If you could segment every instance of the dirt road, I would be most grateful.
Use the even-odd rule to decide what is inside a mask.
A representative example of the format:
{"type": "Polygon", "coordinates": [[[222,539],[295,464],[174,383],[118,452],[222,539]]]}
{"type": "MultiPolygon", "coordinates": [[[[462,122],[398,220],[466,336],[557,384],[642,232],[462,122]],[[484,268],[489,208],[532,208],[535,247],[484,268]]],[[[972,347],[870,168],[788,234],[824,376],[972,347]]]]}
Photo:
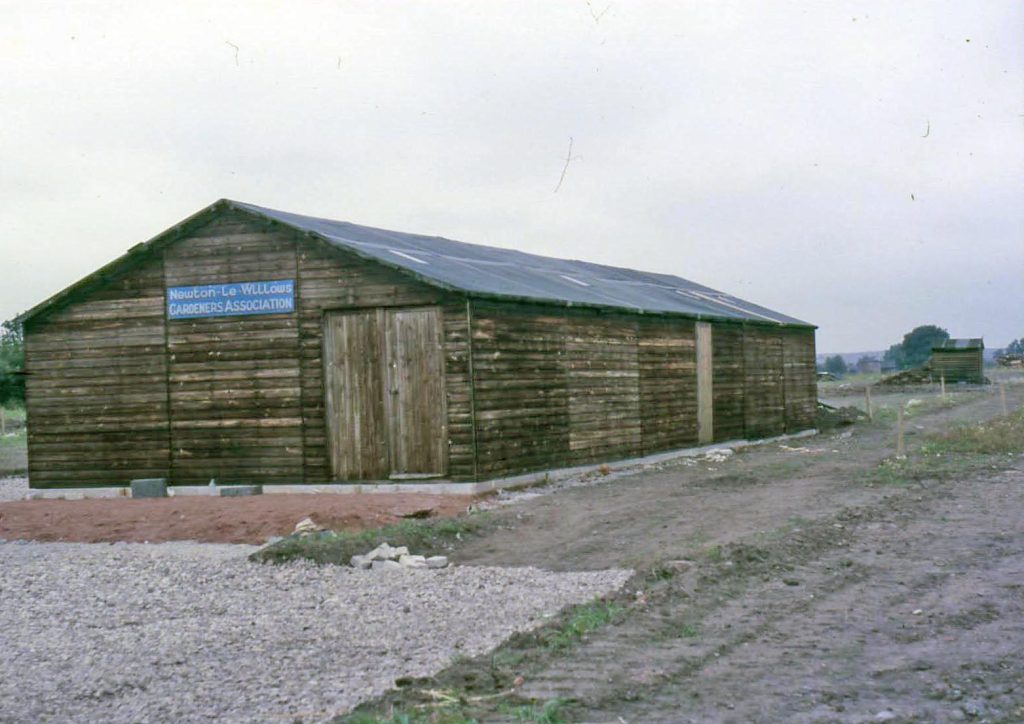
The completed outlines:
{"type": "MultiPolygon", "coordinates": [[[[633,566],[639,571],[608,625],[596,626],[571,646],[554,646],[546,635],[515,638],[489,657],[458,663],[422,687],[459,692],[465,706],[453,715],[488,721],[518,715],[512,705],[548,707],[565,719],[584,721],[871,721],[1024,720],[1024,455],[1004,453],[968,467],[956,454],[912,471],[881,463],[895,452],[892,421],[883,414],[881,421],[810,439],[742,451],[721,462],[679,463],[527,500],[499,511],[495,532],[467,543],[454,555],[461,564],[538,565],[561,571],[633,566]]],[[[962,395],[952,406],[925,399],[907,419],[908,450],[917,457],[921,440],[956,423],[985,421],[1000,414],[1000,402],[991,394],[962,395]]],[[[422,712],[422,688],[410,687],[378,707],[422,712]]],[[[1022,404],[1024,388],[1009,390],[1011,408],[1022,404]]],[[[566,619],[552,627],[575,625],[566,619]]]]}

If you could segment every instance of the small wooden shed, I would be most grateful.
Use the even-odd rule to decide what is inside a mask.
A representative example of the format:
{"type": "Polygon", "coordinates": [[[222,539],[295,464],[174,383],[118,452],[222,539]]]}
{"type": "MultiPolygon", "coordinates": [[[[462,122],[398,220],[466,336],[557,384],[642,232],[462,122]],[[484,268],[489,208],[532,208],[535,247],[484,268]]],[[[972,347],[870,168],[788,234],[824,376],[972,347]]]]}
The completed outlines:
{"type": "Polygon", "coordinates": [[[929,365],[933,379],[937,381],[943,377],[947,383],[963,382],[973,384],[985,384],[983,368],[984,345],[982,338],[957,339],[951,338],[932,348],[929,365]]]}
{"type": "Polygon", "coordinates": [[[311,483],[432,479],[478,481],[536,470],[631,457],[716,441],[763,437],[813,428],[816,408],[814,326],[677,277],[552,258],[315,218],[222,199],[23,314],[26,350],[30,485],[35,488],[126,485],[133,478],[162,477],[177,485],[220,483],[311,483]]]}

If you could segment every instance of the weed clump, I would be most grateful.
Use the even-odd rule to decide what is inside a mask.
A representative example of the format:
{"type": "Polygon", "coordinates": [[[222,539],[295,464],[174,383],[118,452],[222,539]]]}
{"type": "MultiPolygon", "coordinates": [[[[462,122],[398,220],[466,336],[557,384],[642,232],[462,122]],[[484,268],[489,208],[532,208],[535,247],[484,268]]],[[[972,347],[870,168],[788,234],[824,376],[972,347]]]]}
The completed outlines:
{"type": "Polygon", "coordinates": [[[294,560],[303,559],[325,564],[348,565],[352,555],[362,554],[385,542],[395,546],[405,546],[419,554],[430,556],[450,551],[459,540],[466,536],[479,534],[486,526],[489,519],[486,511],[456,518],[424,521],[416,520],[401,521],[381,528],[350,533],[326,531],[309,535],[290,535],[277,542],[259,549],[250,556],[250,560],[265,563],[283,563],[294,560]]]}
{"type": "Polygon", "coordinates": [[[974,454],[1008,454],[1024,452],[1024,408],[1006,417],[997,419],[981,425],[960,425],[944,433],[934,436],[922,449],[922,453],[929,454],[955,453],[974,454]]]}
{"type": "Polygon", "coordinates": [[[866,417],[862,411],[853,406],[835,407],[819,402],[817,407],[815,427],[820,431],[825,432],[852,425],[866,417]]]}
{"type": "Polygon", "coordinates": [[[562,710],[566,704],[566,700],[556,698],[539,705],[503,706],[499,708],[499,712],[511,717],[515,722],[532,722],[536,724],[561,724],[567,721],[564,717],[562,710]]]}
{"type": "Polygon", "coordinates": [[[546,633],[544,641],[549,649],[565,649],[579,641],[587,634],[617,619],[623,610],[620,606],[612,602],[596,601],[576,608],[563,626],[546,633]]]}
{"type": "Polygon", "coordinates": [[[889,458],[882,460],[870,476],[869,481],[875,485],[900,487],[929,480],[945,480],[990,465],[998,466],[1000,457],[1024,454],[1024,408],[1006,417],[980,424],[960,424],[944,432],[930,435],[916,453],[908,458],[889,458]]]}

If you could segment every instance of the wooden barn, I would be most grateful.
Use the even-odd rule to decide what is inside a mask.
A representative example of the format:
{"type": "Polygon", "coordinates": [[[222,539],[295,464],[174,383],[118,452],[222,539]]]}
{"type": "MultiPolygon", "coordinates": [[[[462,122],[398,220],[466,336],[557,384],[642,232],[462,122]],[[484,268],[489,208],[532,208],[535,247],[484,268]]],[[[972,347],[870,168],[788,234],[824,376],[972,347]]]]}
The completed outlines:
{"type": "Polygon", "coordinates": [[[677,277],[559,259],[303,216],[222,199],[23,314],[26,354],[30,484],[33,488],[125,486],[131,479],[161,477],[176,485],[219,483],[302,484],[361,481],[482,481],[525,472],[632,457],[717,441],[771,436],[813,428],[816,408],[814,326],[677,277]]]}
{"type": "Polygon", "coordinates": [[[929,364],[932,376],[935,381],[944,378],[947,383],[956,383],[985,384],[983,368],[984,343],[982,338],[958,339],[946,339],[941,345],[932,348],[929,364]]]}

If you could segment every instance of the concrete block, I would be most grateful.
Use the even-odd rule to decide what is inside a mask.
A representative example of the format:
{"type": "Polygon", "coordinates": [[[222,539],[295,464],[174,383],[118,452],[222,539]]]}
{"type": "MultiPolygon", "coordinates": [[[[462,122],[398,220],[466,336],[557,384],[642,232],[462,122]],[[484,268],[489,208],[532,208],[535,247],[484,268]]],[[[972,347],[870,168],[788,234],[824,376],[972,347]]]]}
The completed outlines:
{"type": "Polygon", "coordinates": [[[220,495],[226,497],[235,497],[259,495],[263,494],[263,489],[262,485],[234,485],[221,487],[219,490],[220,495]]]}
{"type": "Polygon", "coordinates": [[[130,481],[131,494],[132,498],[160,498],[167,497],[167,483],[165,478],[153,478],[151,479],[138,479],[130,481]]]}

